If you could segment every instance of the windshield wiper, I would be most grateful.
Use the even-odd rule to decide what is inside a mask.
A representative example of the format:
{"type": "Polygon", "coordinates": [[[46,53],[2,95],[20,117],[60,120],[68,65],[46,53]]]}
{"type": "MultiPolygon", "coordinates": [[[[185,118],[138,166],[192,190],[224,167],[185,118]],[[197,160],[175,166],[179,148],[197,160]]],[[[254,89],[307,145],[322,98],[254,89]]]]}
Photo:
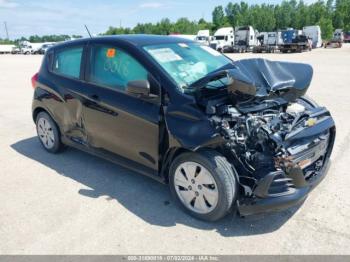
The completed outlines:
{"type": "MultiPolygon", "coordinates": [[[[230,79],[230,76],[228,70],[218,70],[220,71],[215,71],[208,74],[194,82],[195,83],[190,84],[188,88],[191,89],[199,89],[204,87],[207,86],[208,83],[217,80],[219,80],[226,77],[230,79]]],[[[230,81],[229,82],[230,84],[230,81]]]]}
{"type": "Polygon", "coordinates": [[[206,86],[209,82],[213,81],[218,80],[225,77],[229,77],[229,70],[236,68],[233,61],[231,62],[233,63],[229,63],[219,68],[214,71],[209,73],[203,77],[197,80],[188,86],[189,89],[198,89],[206,86]]]}

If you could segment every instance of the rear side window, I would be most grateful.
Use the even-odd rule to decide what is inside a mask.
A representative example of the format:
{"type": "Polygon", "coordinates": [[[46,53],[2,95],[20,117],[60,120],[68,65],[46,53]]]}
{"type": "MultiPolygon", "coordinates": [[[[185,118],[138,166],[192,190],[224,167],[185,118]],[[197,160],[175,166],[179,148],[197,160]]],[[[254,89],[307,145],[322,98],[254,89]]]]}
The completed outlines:
{"type": "Polygon", "coordinates": [[[93,46],[91,52],[91,63],[90,74],[89,78],[90,82],[115,89],[125,91],[128,82],[135,80],[148,80],[148,73],[144,67],[135,59],[124,51],[114,47],[102,46],[93,46]]]}
{"type": "Polygon", "coordinates": [[[80,73],[81,60],[83,51],[83,47],[77,47],[73,48],[65,49],[57,51],[54,58],[53,67],[53,72],[54,72],[61,75],[79,79],[80,73]]]}

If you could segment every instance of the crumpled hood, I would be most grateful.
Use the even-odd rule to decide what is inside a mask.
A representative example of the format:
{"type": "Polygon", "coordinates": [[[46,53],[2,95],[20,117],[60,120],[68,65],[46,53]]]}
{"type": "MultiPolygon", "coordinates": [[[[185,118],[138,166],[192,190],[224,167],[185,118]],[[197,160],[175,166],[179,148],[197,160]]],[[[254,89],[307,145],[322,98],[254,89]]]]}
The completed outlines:
{"type": "Polygon", "coordinates": [[[229,70],[228,74],[231,78],[231,83],[229,86],[229,92],[236,95],[265,97],[275,93],[278,94],[282,92],[287,95],[287,100],[293,100],[305,94],[311,82],[313,74],[313,70],[311,66],[307,64],[284,62],[276,62],[263,59],[245,59],[234,62],[234,68],[229,70]]]}

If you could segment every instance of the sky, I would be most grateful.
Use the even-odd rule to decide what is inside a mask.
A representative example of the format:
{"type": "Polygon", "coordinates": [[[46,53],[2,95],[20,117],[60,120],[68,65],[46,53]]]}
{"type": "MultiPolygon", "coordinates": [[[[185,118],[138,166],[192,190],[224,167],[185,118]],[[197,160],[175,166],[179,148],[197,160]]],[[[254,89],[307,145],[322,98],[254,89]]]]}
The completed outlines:
{"type": "MultiPolygon", "coordinates": [[[[240,1],[220,0],[112,0],[74,0],[70,1],[66,0],[0,0],[0,38],[6,38],[4,23],[6,21],[9,33],[10,39],[20,38],[21,36],[59,34],[66,34],[70,35],[75,34],[87,36],[84,27],[84,23],[88,26],[92,34],[104,33],[110,26],[134,27],[138,22],[144,23],[149,22],[157,22],[163,18],[168,18],[174,22],[181,17],[186,17],[192,20],[199,20],[201,17],[211,22],[211,13],[215,6],[220,5],[226,6],[230,2],[238,2],[240,1]]],[[[256,3],[278,3],[282,1],[253,0],[255,1],[245,1],[251,4],[256,3]]]]}

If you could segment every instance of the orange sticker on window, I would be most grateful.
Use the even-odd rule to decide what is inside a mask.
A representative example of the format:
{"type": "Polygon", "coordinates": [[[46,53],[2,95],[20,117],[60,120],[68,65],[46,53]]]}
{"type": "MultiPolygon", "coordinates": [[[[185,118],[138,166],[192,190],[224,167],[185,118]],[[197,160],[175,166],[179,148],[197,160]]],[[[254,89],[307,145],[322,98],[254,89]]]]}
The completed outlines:
{"type": "Polygon", "coordinates": [[[109,48],[107,51],[106,55],[108,58],[112,58],[115,57],[116,53],[116,50],[112,48],[109,48]]]}

